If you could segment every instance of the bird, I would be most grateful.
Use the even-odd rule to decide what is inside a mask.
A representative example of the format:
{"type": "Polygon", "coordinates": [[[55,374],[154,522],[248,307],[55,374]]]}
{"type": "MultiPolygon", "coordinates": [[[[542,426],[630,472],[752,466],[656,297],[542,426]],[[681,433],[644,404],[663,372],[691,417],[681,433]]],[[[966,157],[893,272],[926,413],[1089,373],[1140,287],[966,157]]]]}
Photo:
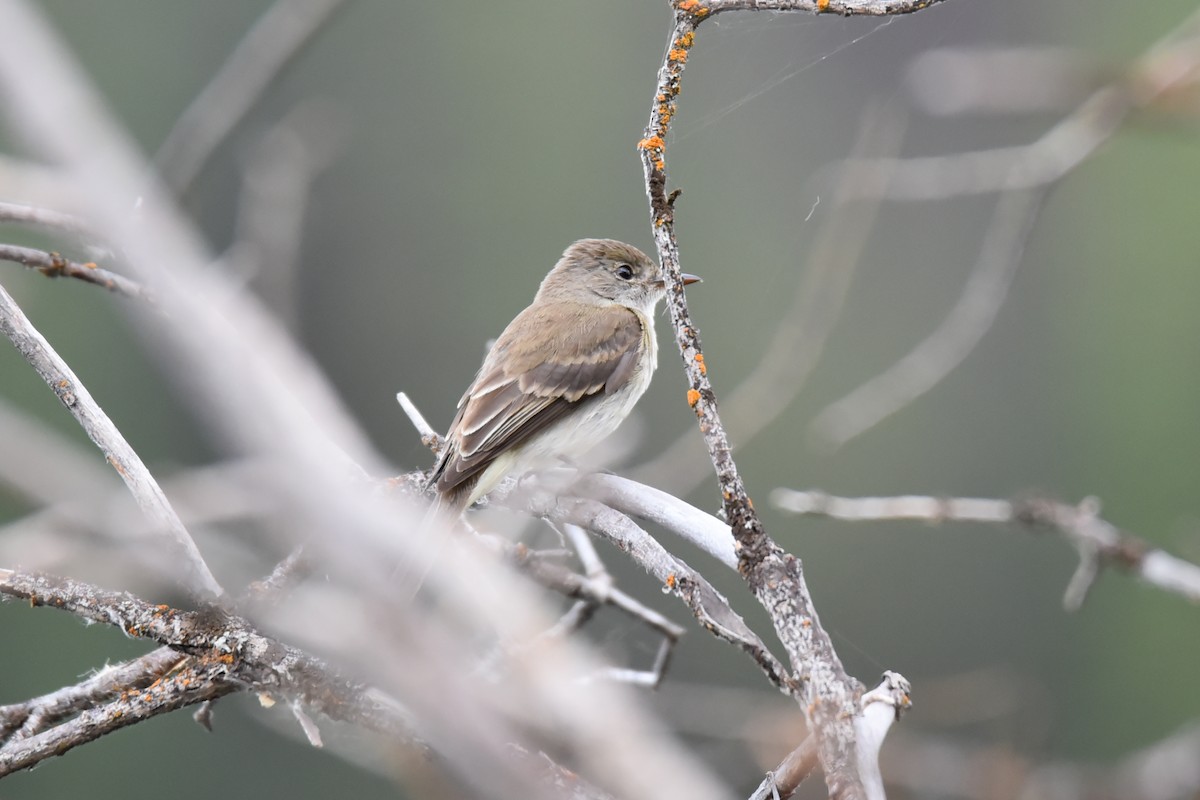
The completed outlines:
{"type": "MultiPolygon", "coordinates": [[[[665,296],[666,286],[660,265],[634,246],[612,239],[580,239],[569,246],[542,281],[532,303],[514,318],[492,345],[472,383],[463,395],[426,488],[436,490],[437,506],[456,517],[505,479],[581,456],[617,429],[649,386],[657,362],[654,316],[657,303],[665,296]]],[[[701,280],[694,275],[682,274],[684,286],[701,280]]]]}

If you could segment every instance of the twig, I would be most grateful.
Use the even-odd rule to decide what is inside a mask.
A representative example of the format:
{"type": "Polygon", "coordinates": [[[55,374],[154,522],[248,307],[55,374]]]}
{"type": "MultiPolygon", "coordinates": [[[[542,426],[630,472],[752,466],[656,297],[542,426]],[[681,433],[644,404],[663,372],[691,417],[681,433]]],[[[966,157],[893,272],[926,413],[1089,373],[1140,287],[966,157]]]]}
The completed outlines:
{"type": "MultiPolygon", "coordinates": [[[[484,668],[489,667],[502,655],[523,651],[543,640],[568,635],[589,620],[596,609],[603,605],[609,605],[659,633],[664,638],[651,670],[637,670],[610,668],[592,676],[654,688],[661,684],[675,644],[686,633],[683,628],[613,585],[612,577],[600,563],[596,562],[586,575],[580,575],[562,566],[546,561],[522,546],[496,542],[503,553],[540,584],[565,596],[579,601],[554,625],[529,642],[515,647],[500,648],[483,660],[484,668]]],[[[580,530],[581,539],[590,546],[588,536],[580,530]]],[[[563,529],[579,528],[569,524],[562,524],[563,529]]]]}
{"type": "MultiPolygon", "coordinates": [[[[1094,556],[1100,566],[1115,566],[1160,589],[1179,594],[1193,602],[1200,602],[1200,566],[1171,555],[1141,539],[1126,533],[1099,517],[1099,502],[1089,497],[1076,506],[1039,499],[1015,501],[991,499],[912,496],[845,498],[812,491],[806,492],[780,488],[771,493],[771,502],[776,508],[798,514],[825,517],[846,521],[880,521],[913,520],[937,523],[949,521],[997,524],[1017,524],[1030,528],[1051,528],[1060,532],[1080,551],[1085,562],[1094,556]]],[[[1072,590],[1072,597],[1077,597],[1082,586],[1072,590]]]]}
{"type": "Polygon", "coordinates": [[[1146,52],[1121,79],[1094,92],[1082,104],[1032,144],[940,156],[901,159],[889,162],[868,159],[862,166],[893,169],[893,176],[881,193],[886,199],[927,201],[976,194],[1031,189],[1055,183],[1096,153],[1119,129],[1132,111],[1149,106],[1193,77],[1200,64],[1200,51],[1196,39],[1200,25],[1200,12],[1196,12],[1146,52]]]}
{"type": "Polygon", "coordinates": [[[341,127],[345,124],[340,115],[326,103],[311,100],[302,102],[264,133],[245,161],[238,195],[235,239],[222,258],[240,277],[258,277],[258,288],[267,303],[291,329],[295,329],[298,297],[298,258],[305,244],[305,222],[314,180],[333,160],[339,150],[341,127]]]}
{"type": "MultiPolygon", "coordinates": [[[[886,670],[880,684],[862,696],[863,714],[856,719],[860,758],[860,771],[864,777],[864,782],[874,782],[874,791],[882,795],[883,789],[878,757],[880,747],[890,727],[911,705],[911,685],[901,674],[886,670]]],[[[786,800],[794,795],[799,786],[817,766],[817,753],[816,738],[810,734],[770,773],[751,796],[749,800],[786,800]]]]}
{"type": "MultiPolygon", "coordinates": [[[[606,539],[626,553],[640,566],[658,580],[665,589],[681,599],[704,628],[717,637],[733,644],[748,654],[776,687],[789,694],[796,694],[798,687],[764,643],[730,606],[728,601],[701,574],[667,551],[652,537],[627,517],[596,501],[561,496],[556,492],[535,489],[515,501],[517,507],[557,523],[576,524],[606,539]]],[[[510,497],[502,502],[513,502],[510,497]]]]}
{"type": "Polygon", "coordinates": [[[975,266],[958,301],[938,328],[912,350],[886,370],[826,407],[812,421],[810,430],[813,437],[833,448],[838,448],[903,408],[938,384],[972,352],[993,324],[1016,274],[1046,192],[1041,189],[1006,193],[999,198],[975,266]]]}
{"type": "Polygon", "coordinates": [[[83,220],[71,215],[49,209],[18,203],[0,201],[0,222],[8,222],[35,226],[78,235],[93,235],[83,220]]]}
{"type": "Polygon", "coordinates": [[[953,797],[965,800],[993,800],[997,797],[1050,798],[1057,800],[1096,800],[1100,798],[1120,798],[1124,800],[1189,800],[1200,794],[1200,722],[1192,719],[1159,740],[1117,761],[1108,758],[1107,763],[1059,761],[1032,763],[1027,754],[1014,752],[1004,746],[970,745],[962,737],[946,738],[899,736],[892,741],[884,758],[890,783],[908,797],[953,797]]]}
{"type": "Polygon", "coordinates": [[[346,0],[276,0],[230,54],[221,69],[181,115],[161,145],[154,159],[164,182],[178,195],[185,194],[217,147],[246,115],[258,99],[312,38],[344,4],[346,0]]]}
{"type": "Polygon", "coordinates": [[[0,260],[14,262],[39,271],[49,278],[66,277],[80,280],[126,296],[146,300],[154,300],[152,293],[137,282],[106,269],[101,268],[91,262],[83,263],[72,261],[55,252],[50,252],[9,244],[0,244],[0,260]]]}
{"type": "Polygon", "coordinates": [[[738,559],[729,525],[717,518],[674,496],[655,488],[615,475],[601,473],[588,476],[574,485],[571,491],[600,502],[631,517],[656,524],[706,552],[721,563],[735,571],[738,566],[738,559]]]}
{"type": "Polygon", "coordinates": [[[798,558],[785,553],[769,538],[752,504],[733,459],[729,441],[718,414],[716,398],[709,381],[698,334],[686,307],[674,225],[674,209],[668,198],[665,158],[670,122],[675,115],[684,69],[695,43],[697,27],[706,19],[728,10],[801,10],[847,14],[887,15],[913,12],[934,4],[935,0],[904,2],[844,2],[829,0],[806,2],[773,2],[769,0],[674,0],[674,23],[657,81],[648,125],[638,145],[651,214],[654,239],[668,285],[667,306],[689,384],[688,403],[697,416],[716,473],[726,512],[738,548],[739,570],[762,606],[770,612],[775,630],[788,652],[793,668],[802,681],[803,707],[820,740],[819,752],[831,798],[878,797],[865,791],[859,775],[853,727],[861,686],[847,675],[815,613],[798,558]]]}
{"type": "Polygon", "coordinates": [[[443,445],[441,436],[434,430],[405,392],[399,392],[396,396],[397,401],[418,432],[422,444],[427,447],[435,454],[439,454],[443,445]]]}
{"type": "Polygon", "coordinates": [[[100,448],[109,464],[118,472],[141,509],[160,532],[169,536],[186,567],[185,585],[199,600],[221,597],[223,590],[212,574],[186,528],[144,463],[65,362],[39,333],[6,291],[0,286],[0,328],[81,425],[91,440],[100,448]]]}
{"type": "Polygon", "coordinates": [[[247,588],[238,605],[260,603],[266,601],[278,601],[287,590],[311,574],[312,568],[305,558],[305,550],[303,545],[297,545],[286,558],[279,562],[269,575],[261,580],[252,582],[247,588]]]}
{"type": "Polygon", "coordinates": [[[112,667],[106,667],[85,681],[27,701],[0,707],[0,745],[11,739],[26,739],[69,717],[98,705],[99,701],[124,691],[136,691],[157,680],[188,657],[168,647],[161,647],[143,656],[112,667]]]}
{"type": "Polygon", "coordinates": [[[225,680],[226,666],[218,660],[192,663],[142,690],[125,693],[105,705],[87,709],[71,720],[29,738],[12,740],[0,748],[0,777],[31,767],[50,757],[61,755],[74,748],[122,728],[179,708],[213,699],[237,691],[237,686],[225,680]]]}

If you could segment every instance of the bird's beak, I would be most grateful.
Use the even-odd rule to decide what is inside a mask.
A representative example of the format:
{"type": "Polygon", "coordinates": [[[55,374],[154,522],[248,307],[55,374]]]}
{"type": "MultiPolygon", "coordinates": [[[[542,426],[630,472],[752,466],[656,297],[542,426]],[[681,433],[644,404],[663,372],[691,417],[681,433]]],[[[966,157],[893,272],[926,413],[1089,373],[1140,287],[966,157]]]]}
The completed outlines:
{"type": "MultiPolygon", "coordinates": [[[[686,273],[681,273],[682,285],[686,286],[695,283],[703,282],[700,277],[686,273]]],[[[655,282],[655,285],[659,287],[666,287],[666,279],[655,282]]]]}

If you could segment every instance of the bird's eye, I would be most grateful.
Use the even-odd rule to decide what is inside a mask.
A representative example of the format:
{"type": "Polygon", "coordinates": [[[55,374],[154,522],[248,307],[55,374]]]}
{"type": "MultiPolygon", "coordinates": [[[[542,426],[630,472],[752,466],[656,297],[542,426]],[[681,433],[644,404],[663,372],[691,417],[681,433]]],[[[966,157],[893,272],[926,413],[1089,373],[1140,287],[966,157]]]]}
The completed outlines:
{"type": "Polygon", "coordinates": [[[620,264],[616,267],[615,272],[616,276],[622,280],[628,281],[632,279],[634,275],[634,270],[629,264],[620,264]]]}

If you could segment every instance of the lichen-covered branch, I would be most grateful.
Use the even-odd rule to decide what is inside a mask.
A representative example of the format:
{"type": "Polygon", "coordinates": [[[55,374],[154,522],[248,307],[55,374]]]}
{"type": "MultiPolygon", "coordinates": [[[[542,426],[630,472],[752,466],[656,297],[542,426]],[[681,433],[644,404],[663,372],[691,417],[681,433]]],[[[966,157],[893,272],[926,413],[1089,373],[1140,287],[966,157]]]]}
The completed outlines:
{"type": "Polygon", "coordinates": [[[912,12],[933,4],[932,0],[921,2],[783,2],[674,0],[674,21],[663,64],[659,69],[649,122],[638,145],[651,212],[654,241],[668,282],[667,305],[689,384],[687,400],[697,417],[719,484],[725,509],[738,550],[739,570],[761,604],[769,611],[776,631],[787,650],[803,695],[805,711],[818,734],[821,759],[831,797],[856,798],[868,796],[859,776],[852,719],[857,715],[861,685],[847,675],[818,619],[806,587],[799,559],[783,551],[769,538],[754,508],[732,456],[730,444],[719,417],[716,397],[709,380],[698,331],[688,314],[674,228],[674,192],[668,193],[665,157],[670,123],[676,113],[682,77],[696,40],[697,29],[705,19],[728,10],[802,10],[833,13],[882,15],[912,12]]]}
{"type": "Polygon", "coordinates": [[[350,722],[409,743],[416,741],[407,719],[396,704],[370,687],[341,675],[324,662],[277,639],[261,634],[246,620],[211,606],[194,612],[150,603],[125,592],[112,592],[69,578],[0,569],[0,595],[29,601],[30,605],[61,609],[85,620],[117,627],[130,636],[150,640],[192,657],[184,669],[155,685],[159,688],[138,696],[121,696],[102,707],[89,709],[71,721],[30,738],[10,741],[0,747],[0,776],[24,768],[132,722],[243,689],[295,699],[330,718],[350,722]]]}
{"type": "Polygon", "coordinates": [[[147,289],[137,282],[109,270],[104,269],[91,262],[84,263],[73,261],[55,252],[51,252],[10,244],[0,244],[0,260],[13,262],[36,270],[49,278],[66,277],[83,281],[101,287],[118,294],[141,299],[152,300],[153,296],[147,289]]]}

